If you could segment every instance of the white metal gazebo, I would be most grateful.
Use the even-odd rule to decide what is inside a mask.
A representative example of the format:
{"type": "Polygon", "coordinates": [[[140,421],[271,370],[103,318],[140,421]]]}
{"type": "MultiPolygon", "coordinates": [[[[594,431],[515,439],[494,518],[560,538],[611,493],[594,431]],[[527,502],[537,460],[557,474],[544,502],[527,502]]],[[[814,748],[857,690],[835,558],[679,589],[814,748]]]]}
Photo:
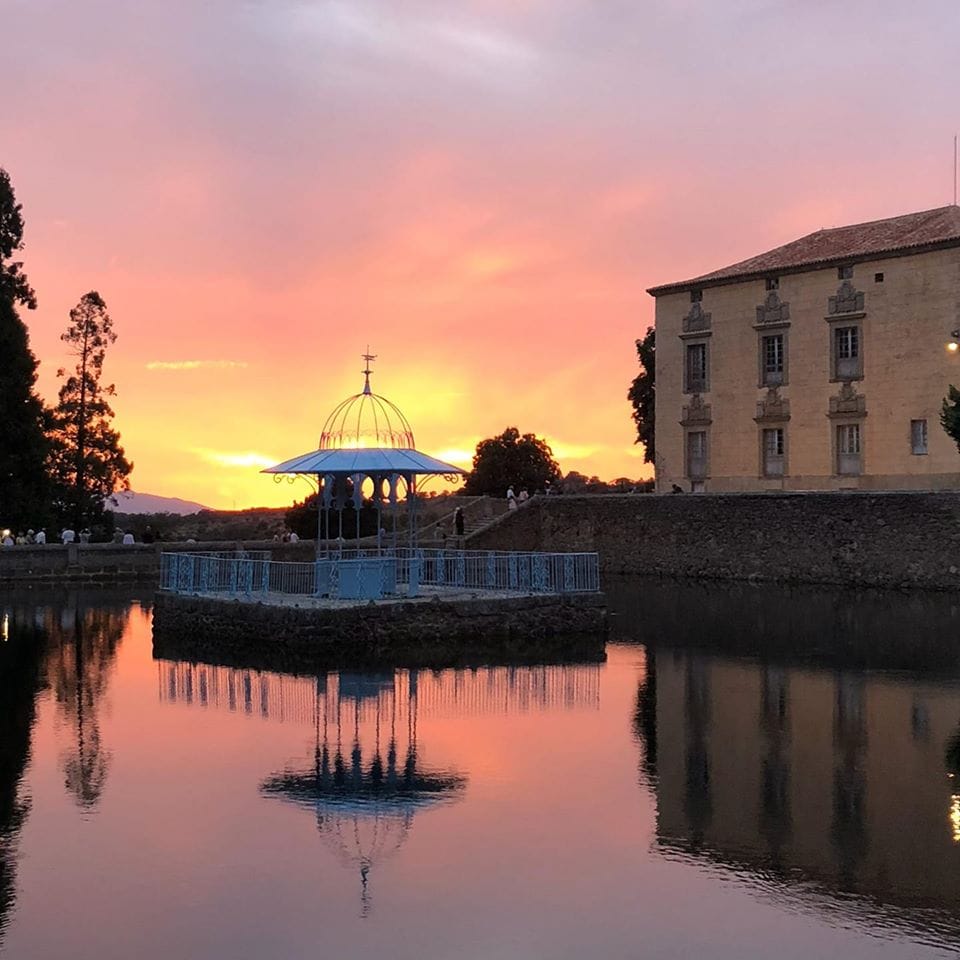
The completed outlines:
{"type": "Polygon", "coordinates": [[[370,362],[376,358],[368,352],[362,356],[365,362],[363,390],[337,405],[324,424],[317,448],[264,470],[277,478],[303,476],[313,478],[318,492],[318,552],[322,554],[341,547],[345,533],[360,536],[361,510],[366,500],[377,510],[377,548],[398,547],[397,506],[405,501],[407,508],[406,535],[412,548],[416,544],[418,477],[441,476],[454,481],[464,474],[464,470],[417,450],[410,424],[396,405],[372,392],[370,385],[370,362]],[[351,505],[356,518],[356,531],[343,531],[343,513],[351,505]],[[384,531],[382,515],[386,505],[391,506],[392,530],[384,531]],[[331,528],[331,515],[336,516],[336,530],[331,528]]]}

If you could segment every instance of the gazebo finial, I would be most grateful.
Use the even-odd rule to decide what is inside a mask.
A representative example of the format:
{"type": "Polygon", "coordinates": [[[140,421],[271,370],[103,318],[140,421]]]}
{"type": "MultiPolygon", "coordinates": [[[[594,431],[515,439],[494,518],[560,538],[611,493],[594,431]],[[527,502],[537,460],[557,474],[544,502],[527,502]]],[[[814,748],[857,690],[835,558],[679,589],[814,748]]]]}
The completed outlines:
{"type": "Polygon", "coordinates": [[[365,369],[362,371],[365,377],[365,381],[363,390],[363,394],[368,395],[372,394],[369,381],[369,377],[371,373],[370,362],[376,360],[376,356],[369,353],[369,346],[367,344],[366,353],[362,355],[362,358],[366,363],[365,369]]]}

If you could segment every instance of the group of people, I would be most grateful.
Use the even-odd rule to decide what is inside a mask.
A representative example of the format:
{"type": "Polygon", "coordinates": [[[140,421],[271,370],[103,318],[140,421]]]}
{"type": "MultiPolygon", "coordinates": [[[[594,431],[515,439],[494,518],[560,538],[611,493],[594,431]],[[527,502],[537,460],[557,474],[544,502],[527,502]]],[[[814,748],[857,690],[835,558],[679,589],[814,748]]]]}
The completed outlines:
{"type": "MultiPolygon", "coordinates": [[[[46,530],[41,529],[35,533],[31,528],[25,532],[20,531],[14,536],[11,531],[5,530],[0,541],[0,545],[4,546],[29,545],[45,545],[48,541],[46,530]]],[[[78,534],[72,527],[64,527],[57,537],[63,545],[79,542],[85,544],[91,541],[91,531],[85,527],[78,534]]],[[[131,545],[137,542],[133,532],[118,529],[113,532],[112,542],[116,544],[131,545]]],[[[142,535],[142,543],[154,543],[156,538],[149,524],[142,535]]]]}
{"type": "Polygon", "coordinates": [[[515,493],[513,485],[509,485],[506,495],[509,509],[513,510],[517,509],[519,505],[524,503],[528,500],[530,496],[527,488],[522,488],[518,497],[515,493]]]}

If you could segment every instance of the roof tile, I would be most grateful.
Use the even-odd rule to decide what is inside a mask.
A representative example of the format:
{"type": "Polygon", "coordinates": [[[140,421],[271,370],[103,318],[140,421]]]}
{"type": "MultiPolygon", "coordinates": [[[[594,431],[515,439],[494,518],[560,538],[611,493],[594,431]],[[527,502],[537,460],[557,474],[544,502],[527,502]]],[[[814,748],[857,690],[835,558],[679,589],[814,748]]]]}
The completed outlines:
{"type": "Polygon", "coordinates": [[[739,279],[796,270],[806,267],[814,268],[847,259],[893,255],[932,245],[960,246],[960,207],[952,205],[935,209],[881,220],[820,230],[769,251],[721,269],[687,280],[650,288],[647,292],[655,296],[692,287],[716,285],[739,279]]]}

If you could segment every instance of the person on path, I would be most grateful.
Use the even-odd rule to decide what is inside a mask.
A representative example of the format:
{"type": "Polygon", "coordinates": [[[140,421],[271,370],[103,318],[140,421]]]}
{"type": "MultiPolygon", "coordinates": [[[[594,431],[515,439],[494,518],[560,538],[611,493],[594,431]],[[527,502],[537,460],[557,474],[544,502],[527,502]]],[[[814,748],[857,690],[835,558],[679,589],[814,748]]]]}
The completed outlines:
{"type": "Polygon", "coordinates": [[[454,518],[456,535],[463,538],[464,534],[465,524],[463,511],[462,507],[457,507],[455,513],[454,518]]]}
{"type": "Polygon", "coordinates": [[[507,490],[506,497],[508,504],[509,509],[513,510],[517,509],[517,504],[516,497],[512,485],[510,485],[507,490]]]}

